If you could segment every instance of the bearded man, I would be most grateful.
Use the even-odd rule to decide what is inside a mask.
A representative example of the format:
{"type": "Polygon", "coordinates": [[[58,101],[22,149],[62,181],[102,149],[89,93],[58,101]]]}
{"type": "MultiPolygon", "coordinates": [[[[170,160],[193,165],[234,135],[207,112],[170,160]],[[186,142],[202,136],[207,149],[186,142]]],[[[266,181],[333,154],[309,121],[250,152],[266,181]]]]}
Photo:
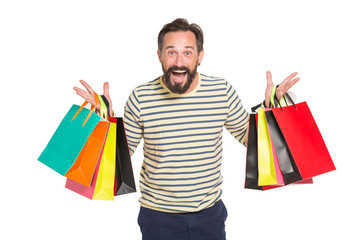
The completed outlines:
{"type": "MultiPolygon", "coordinates": [[[[187,239],[202,240],[226,240],[225,221],[227,217],[227,210],[221,199],[222,193],[221,189],[222,179],[221,171],[222,153],[222,132],[224,127],[242,144],[246,146],[249,116],[235,90],[224,78],[211,77],[198,73],[197,68],[200,64],[204,55],[203,43],[204,39],[202,29],[196,24],[190,24],[184,19],[177,19],[165,25],[158,35],[158,55],[164,74],[156,79],[135,88],[130,95],[125,106],[124,119],[130,152],[133,154],[141,139],[144,138],[144,159],[140,175],[141,205],[138,221],[144,240],[183,240],[187,239]]],[[[300,79],[296,77],[297,73],[293,73],[280,84],[276,91],[276,95],[279,100],[300,79]]],[[[94,105],[95,103],[93,91],[86,82],[81,81],[88,91],[75,88],[78,94],[94,105]]],[[[273,85],[271,73],[267,71],[267,85],[264,104],[268,106],[273,85]]],[[[104,83],[104,94],[110,104],[109,85],[104,83]]]]}

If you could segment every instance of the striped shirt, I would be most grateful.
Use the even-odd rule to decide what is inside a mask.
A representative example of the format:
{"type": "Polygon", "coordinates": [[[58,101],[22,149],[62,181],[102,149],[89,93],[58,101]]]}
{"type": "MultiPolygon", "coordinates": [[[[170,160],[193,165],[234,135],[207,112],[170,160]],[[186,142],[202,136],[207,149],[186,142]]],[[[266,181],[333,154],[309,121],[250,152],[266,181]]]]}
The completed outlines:
{"type": "Polygon", "coordinates": [[[209,77],[199,73],[199,79],[197,87],[191,92],[187,94],[173,94],[163,83],[161,77],[139,86],[131,93],[125,106],[124,120],[130,152],[132,155],[140,141],[144,139],[143,149],[144,159],[140,176],[140,183],[141,195],[140,202],[142,206],[165,212],[194,212],[210,207],[221,198],[221,192],[222,177],[221,173],[222,151],[222,137],[223,125],[240,142],[245,145],[247,140],[248,114],[243,107],[237,93],[229,83],[223,78],[209,77]]]}

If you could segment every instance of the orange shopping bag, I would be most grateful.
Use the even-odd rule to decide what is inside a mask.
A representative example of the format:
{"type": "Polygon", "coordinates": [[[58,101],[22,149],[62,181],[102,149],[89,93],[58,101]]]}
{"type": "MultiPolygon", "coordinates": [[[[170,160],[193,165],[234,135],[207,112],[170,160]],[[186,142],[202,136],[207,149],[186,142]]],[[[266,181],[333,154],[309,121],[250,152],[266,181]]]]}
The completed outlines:
{"type": "Polygon", "coordinates": [[[105,141],[109,126],[109,122],[102,119],[95,128],[88,139],[77,158],[74,164],[64,176],[83,185],[89,187],[91,183],[95,170],[102,149],[105,141]]]}

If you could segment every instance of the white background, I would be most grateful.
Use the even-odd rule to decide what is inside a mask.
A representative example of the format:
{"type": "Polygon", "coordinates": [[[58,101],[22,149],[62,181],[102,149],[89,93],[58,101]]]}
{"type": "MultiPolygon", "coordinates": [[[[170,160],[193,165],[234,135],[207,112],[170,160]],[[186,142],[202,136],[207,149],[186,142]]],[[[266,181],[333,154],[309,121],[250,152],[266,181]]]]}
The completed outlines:
{"type": "MultiPolygon", "coordinates": [[[[290,186],[265,192],[243,189],[246,149],[224,131],[223,176],[223,199],[228,209],[227,232],[228,239],[329,239],[356,239],[358,235],[359,197],[358,193],[359,163],[359,100],[358,96],[360,57],[360,9],[356,2],[347,0],[255,1],[153,1],[15,1],[0,2],[0,31],[1,137],[0,212],[2,221],[0,239],[142,239],[137,222],[139,192],[118,197],[113,201],[91,201],[64,188],[65,178],[37,161],[56,128],[72,104],[82,104],[82,99],[71,89],[82,79],[88,81],[97,92],[102,93],[102,82],[109,81],[115,112],[122,117],[124,103],[133,88],[162,74],[157,57],[157,35],[163,25],[181,16],[200,25],[205,33],[205,56],[199,71],[207,75],[224,77],[234,86],[247,109],[262,101],[266,83],[265,72],[271,69],[275,83],[279,83],[290,73],[297,71],[302,80],[292,89],[301,101],[307,100],[338,170],[314,178],[314,185],[290,186]]],[[[142,146],[139,146],[132,160],[137,183],[142,159],[142,146]]]]}

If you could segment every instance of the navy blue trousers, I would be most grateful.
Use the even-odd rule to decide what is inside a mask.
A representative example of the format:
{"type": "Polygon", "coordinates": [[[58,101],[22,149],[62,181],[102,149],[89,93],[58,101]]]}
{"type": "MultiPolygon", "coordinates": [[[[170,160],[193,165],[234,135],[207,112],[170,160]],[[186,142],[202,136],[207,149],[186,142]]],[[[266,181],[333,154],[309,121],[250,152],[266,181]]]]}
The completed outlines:
{"type": "Polygon", "coordinates": [[[227,217],[227,211],[225,206],[221,200],[220,200],[211,207],[194,213],[169,213],[157,211],[143,207],[140,208],[140,212],[138,217],[138,221],[142,234],[142,240],[226,240],[225,225],[225,221],[227,217]]]}

